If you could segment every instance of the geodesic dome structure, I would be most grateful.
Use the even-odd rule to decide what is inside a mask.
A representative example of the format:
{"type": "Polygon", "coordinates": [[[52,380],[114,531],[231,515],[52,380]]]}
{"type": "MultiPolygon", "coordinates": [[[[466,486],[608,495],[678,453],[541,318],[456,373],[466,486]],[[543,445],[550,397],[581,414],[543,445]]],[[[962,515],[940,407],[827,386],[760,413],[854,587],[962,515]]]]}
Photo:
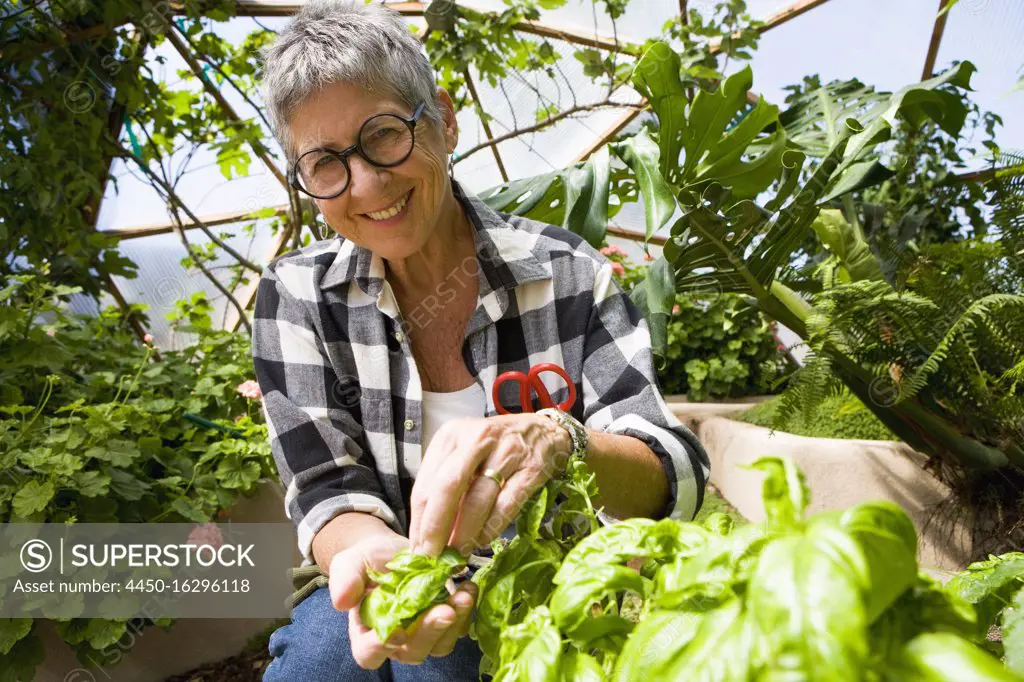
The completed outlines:
{"type": "MultiPolygon", "coordinates": [[[[1024,149],[1024,92],[1015,88],[1024,67],[1024,3],[1007,0],[962,0],[943,13],[948,0],[903,0],[899,2],[843,0],[749,0],[746,10],[757,22],[760,43],[750,59],[756,93],[781,106],[787,94],[785,87],[815,73],[824,81],[855,78],[880,90],[895,90],[931,75],[956,61],[971,60],[978,68],[973,81],[975,103],[1002,116],[999,144],[1008,149],[1024,149]]],[[[556,79],[511,78],[494,86],[471,70],[466,76],[473,102],[459,112],[460,138],[454,176],[472,192],[481,192],[505,182],[568,166],[585,158],[617,135],[637,130],[645,118],[641,96],[626,86],[609,93],[586,76],[586,62],[572,56],[580,49],[628,59],[645,40],[659,35],[666,21],[691,12],[711,16],[718,4],[709,0],[633,0],[614,23],[591,4],[573,0],[544,12],[538,21],[520,21],[512,30],[532,40],[545,41],[562,58],[556,79]],[[549,106],[549,121],[537,123],[536,111],[549,106]]],[[[225,325],[238,327],[239,317],[210,280],[180,265],[187,253],[168,217],[166,201],[139,169],[115,159],[95,228],[119,234],[121,252],[140,265],[137,279],[112,278],[117,298],[150,306],[150,332],[161,346],[176,345],[164,317],[178,300],[205,290],[225,325]]],[[[175,192],[191,213],[182,226],[199,249],[211,240],[198,229],[200,222],[223,237],[223,242],[258,266],[268,263],[294,235],[282,227],[275,232],[268,226],[290,210],[281,154],[264,124],[268,149],[244,172],[225,179],[213,149],[180,150],[168,160],[176,175],[175,192]]],[[[170,86],[203,88],[234,118],[259,120],[259,96],[244,97],[213,77],[211,66],[183,34],[173,33],[147,56],[154,72],[170,86]],[[185,84],[180,73],[199,74],[185,84]]],[[[234,17],[218,23],[216,33],[229,41],[242,41],[254,28],[278,29],[301,4],[274,0],[236,0],[234,17]]],[[[609,227],[610,239],[637,256],[645,218],[641,203],[625,205],[609,227]]],[[[403,14],[417,34],[425,36],[432,5],[418,2],[385,3],[403,14]]],[[[485,13],[498,13],[507,7],[497,0],[460,0],[459,6],[485,13]]],[[[257,276],[234,291],[242,305],[252,304],[257,276]]],[[[127,124],[120,133],[126,145],[137,144],[142,132],[127,124]]],[[[78,312],[95,311],[95,302],[82,296],[74,304],[78,312]]],[[[742,65],[725,58],[718,65],[727,75],[742,65]]],[[[965,174],[984,169],[989,160],[979,156],[965,174]]],[[[211,267],[221,266],[232,260],[226,256],[211,267]]],[[[171,3],[172,14],[184,10],[171,3]]]]}

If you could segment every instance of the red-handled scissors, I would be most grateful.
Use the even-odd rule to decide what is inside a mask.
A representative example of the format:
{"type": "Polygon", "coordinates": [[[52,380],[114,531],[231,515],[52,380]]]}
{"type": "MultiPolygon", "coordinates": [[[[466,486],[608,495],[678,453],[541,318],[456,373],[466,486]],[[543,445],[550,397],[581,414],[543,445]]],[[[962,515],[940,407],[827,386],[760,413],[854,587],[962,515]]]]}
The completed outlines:
{"type": "Polygon", "coordinates": [[[519,385],[520,406],[523,412],[533,412],[531,389],[536,393],[539,402],[543,408],[557,407],[552,400],[551,395],[541,380],[539,375],[544,372],[553,372],[557,374],[566,382],[569,393],[568,399],[557,406],[561,410],[568,412],[575,402],[577,389],[564,368],[552,363],[541,363],[531,367],[526,375],[519,371],[510,371],[500,374],[493,385],[492,397],[496,410],[501,414],[512,414],[500,403],[499,392],[501,385],[508,381],[513,381],[519,385]]]}

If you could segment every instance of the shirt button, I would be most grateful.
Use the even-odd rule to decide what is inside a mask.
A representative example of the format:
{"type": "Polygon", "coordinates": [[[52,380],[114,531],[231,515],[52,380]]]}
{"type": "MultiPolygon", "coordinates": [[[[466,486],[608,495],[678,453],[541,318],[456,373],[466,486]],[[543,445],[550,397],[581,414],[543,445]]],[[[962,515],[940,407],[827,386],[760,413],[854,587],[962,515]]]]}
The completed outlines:
{"type": "Polygon", "coordinates": [[[405,430],[409,431],[413,430],[415,426],[415,422],[411,419],[407,419],[406,421],[405,419],[404,426],[405,430]]]}
{"type": "Polygon", "coordinates": [[[394,337],[399,343],[403,342],[404,338],[404,335],[400,331],[395,333],[394,337]]]}

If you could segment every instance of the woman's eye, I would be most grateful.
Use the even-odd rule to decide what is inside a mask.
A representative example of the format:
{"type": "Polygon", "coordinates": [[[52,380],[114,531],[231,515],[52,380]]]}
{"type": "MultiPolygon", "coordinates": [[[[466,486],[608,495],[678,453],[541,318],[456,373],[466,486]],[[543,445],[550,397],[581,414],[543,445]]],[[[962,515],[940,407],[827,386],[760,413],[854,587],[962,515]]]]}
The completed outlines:
{"type": "Polygon", "coordinates": [[[326,166],[332,163],[335,159],[334,155],[324,154],[316,159],[313,168],[314,171],[321,169],[326,166]]]}

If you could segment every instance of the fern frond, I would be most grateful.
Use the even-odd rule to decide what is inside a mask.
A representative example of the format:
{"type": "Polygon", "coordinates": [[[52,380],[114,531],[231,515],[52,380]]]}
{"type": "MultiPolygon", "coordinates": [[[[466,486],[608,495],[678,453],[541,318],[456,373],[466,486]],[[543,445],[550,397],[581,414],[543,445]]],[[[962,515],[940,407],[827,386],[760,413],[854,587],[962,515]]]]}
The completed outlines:
{"type": "Polygon", "coordinates": [[[812,420],[815,409],[826,399],[842,392],[844,385],[836,376],[829,355],[822,353],[816,353],[812,351],[805,360],[805,365],[793,374],[785,391],[781,394],[778,407],[770,425],[772,429],[785,431],[798,417],[806,422],[812,420]]]}
{"type": "MultiPolygon", "coordinates": [[[[1019,308],[1024,314],[1024,295],[993,294],[977,301],[967,309],[945,334],[939,344],[904,385],[899,397],[900,402],[917,394],[925,385],[929,377],[938,370],[949,354],[955,342],[959,339],[969,336],[974,329],[997,311],[1004,308],[1019,308]]],[[[968,338],[968,348],[971,345],[968,338]]]]}

